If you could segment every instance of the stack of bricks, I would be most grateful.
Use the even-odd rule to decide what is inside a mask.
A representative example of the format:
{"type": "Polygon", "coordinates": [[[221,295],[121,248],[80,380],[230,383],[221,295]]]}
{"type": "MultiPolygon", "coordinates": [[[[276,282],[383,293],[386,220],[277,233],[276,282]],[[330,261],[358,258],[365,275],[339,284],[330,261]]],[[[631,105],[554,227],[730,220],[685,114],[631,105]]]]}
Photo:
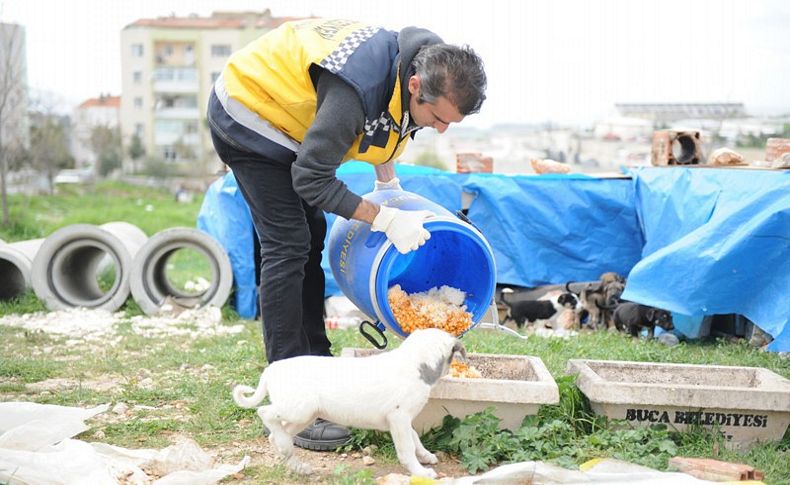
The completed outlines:
{"type": "Polygon", "coordinates": [[[748,465],[721,461],[711,459],[680,457],[674,457],[669,460],[669,467],[703,480],[720,481],[731,481],[762,480],[764,476],[763,473],[748,465]]]}
{"type": "Polygon", "coordinates": [[[790,153],[790,139],[786,138],[768,138],[766,145],[766,150],[765,161],[773,161],[781,158],[783,154],[790,153]]]}

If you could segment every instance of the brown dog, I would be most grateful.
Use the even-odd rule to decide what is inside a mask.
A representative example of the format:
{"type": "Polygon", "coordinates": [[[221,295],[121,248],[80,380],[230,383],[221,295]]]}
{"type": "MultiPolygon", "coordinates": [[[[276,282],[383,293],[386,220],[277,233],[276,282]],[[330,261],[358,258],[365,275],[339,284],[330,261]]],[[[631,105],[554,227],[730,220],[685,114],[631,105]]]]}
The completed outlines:
{"type": "Polygon", "coordinates": [[[604,326],[611,331],[615,331],[616,327],[614,323],[613,314],[624,288],[625,280],[622,276],[614,272],[607,272],[602,274],[598,283],[586,286],[579,294],[579,298],[583,307],[588,312],[588,325],[593,329],[597,329],[604,326]]]}

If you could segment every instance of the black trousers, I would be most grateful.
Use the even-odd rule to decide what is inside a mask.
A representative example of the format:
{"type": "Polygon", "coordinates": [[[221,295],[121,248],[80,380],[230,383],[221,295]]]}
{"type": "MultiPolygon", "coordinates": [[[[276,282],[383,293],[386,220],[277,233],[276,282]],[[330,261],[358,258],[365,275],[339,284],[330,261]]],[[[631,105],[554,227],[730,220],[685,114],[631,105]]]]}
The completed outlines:
{"type": "MultiPolygon", "coordinates": [[[[212,127],[212,139],[218,155],[232,170],[242,193],[249,207],[260,242],[261,265],[259,290],[263,332],[267,360],[271,362],[300,355],[331,355],[330,344],[326,334],[323,314],[325,278],[321,265],[322,252],[327,228],[323,211],[307,204],[294,190],[290,171],[294,156],[278,159],[243,150],[226,142],[212,127]]],[[[281,148],[272,153],[283,152],[281,148]]]]}

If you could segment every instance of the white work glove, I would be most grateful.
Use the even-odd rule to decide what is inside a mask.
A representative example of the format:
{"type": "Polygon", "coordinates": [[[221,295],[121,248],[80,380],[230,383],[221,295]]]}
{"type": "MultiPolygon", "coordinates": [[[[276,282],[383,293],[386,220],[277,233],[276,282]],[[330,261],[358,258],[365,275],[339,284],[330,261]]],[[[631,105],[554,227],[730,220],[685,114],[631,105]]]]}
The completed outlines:
{"type": "Polygon", "coordinates": [[[399,178],[396,177],[391,179],[391,180],[387,182],[382,182],[376,179],[375,184],[374,191],[387,190],[402,190],[399,182],[399,178]]]}
{"type": "Polygon", "coordinates": [[[384,206],[380,206],[379,212],[371,226],[371,232],[384,232],[389,239],[400,253],[405,254],[416,249],[424,244],[430,237],[430,233],[423,226],[423,221],[434,214],[425,210],[417,211],[410,211],[384,206]]]}

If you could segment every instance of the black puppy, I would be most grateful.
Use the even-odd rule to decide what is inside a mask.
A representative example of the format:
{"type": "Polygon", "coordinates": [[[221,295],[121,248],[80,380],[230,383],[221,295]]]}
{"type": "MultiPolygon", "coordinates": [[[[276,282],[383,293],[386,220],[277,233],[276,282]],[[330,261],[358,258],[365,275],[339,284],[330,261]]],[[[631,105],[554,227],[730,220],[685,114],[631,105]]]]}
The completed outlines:
{"type": "Polygon", "coordinates": [[[617,328],[622,331],[628,330],[633,337],[637,337],[642,327],[648,328],[648,340],[653,338],[655,327],[658,326],[667,331],[674,329],[670,312],[660,309],[631,302],[623,302],[618,305],[614,312],[614,321],[617,328]]]}
{"type": "Polygon", "coordinates": [[[546,320],[551,318],[562,311],[567,308],[576,309],[578,305],[578,299],[571,293],[563,293],[546,300],[527,300],[512,302],[506,302],[503,297],[502,300],[508,308],[507,316],[505,320],[514,320],[519,328],[523,327],[526,321],[533,322],[537,320],[546,320]]]}

